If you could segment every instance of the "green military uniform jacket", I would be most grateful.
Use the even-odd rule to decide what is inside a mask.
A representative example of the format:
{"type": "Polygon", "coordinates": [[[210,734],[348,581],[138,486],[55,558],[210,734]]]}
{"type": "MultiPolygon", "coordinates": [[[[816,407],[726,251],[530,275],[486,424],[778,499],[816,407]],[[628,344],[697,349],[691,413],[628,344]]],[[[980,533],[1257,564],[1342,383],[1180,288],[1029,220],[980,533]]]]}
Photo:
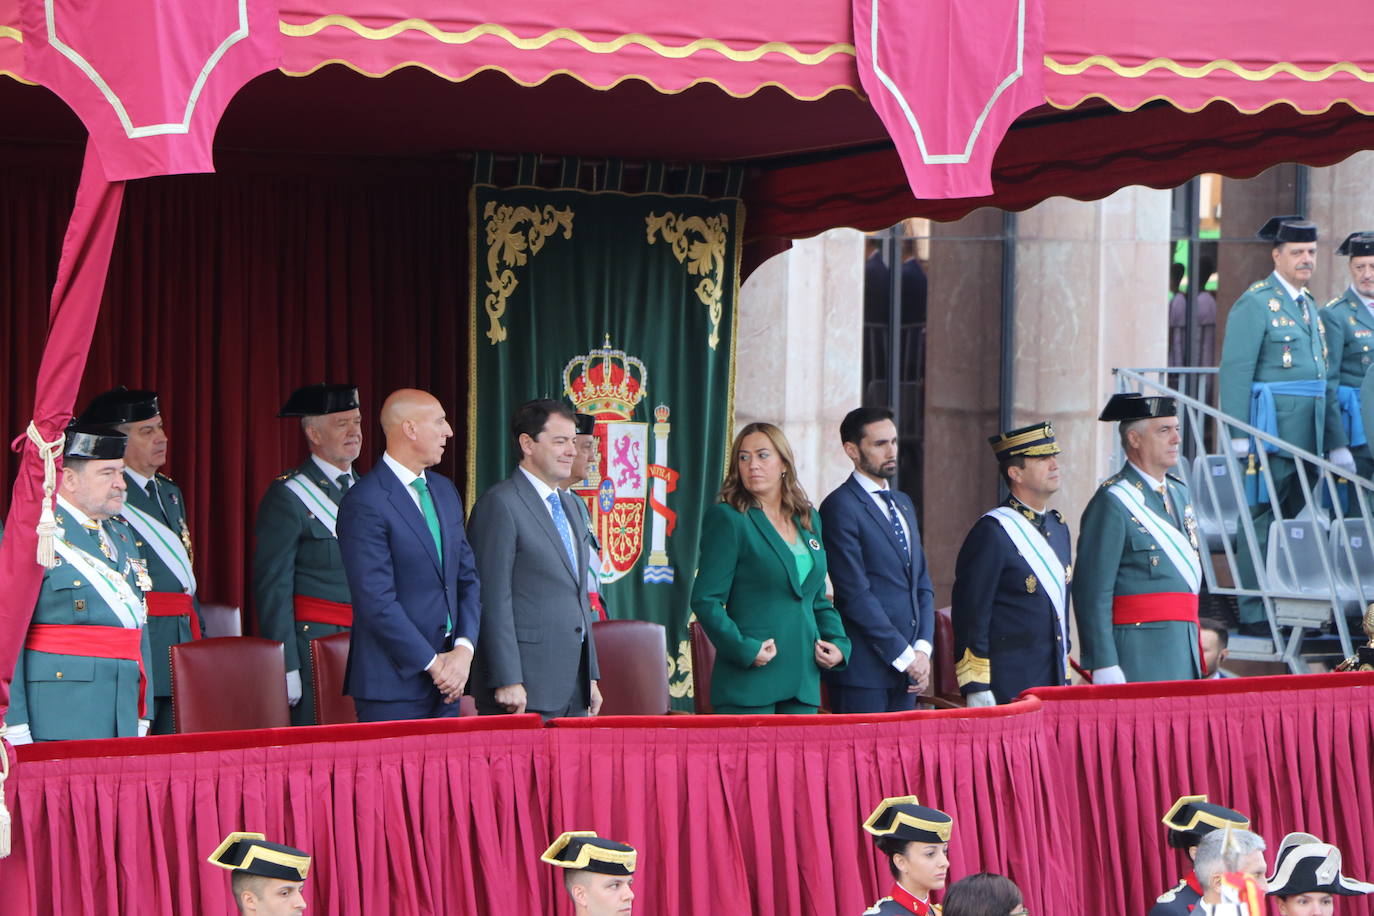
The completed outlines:
{"type": "Polygon", "coordinates": [[[1223,412],[1249,424],[1252,383],[1321,380],[1327,384],[1326,399],[1284,395],[1275,395],[1278,437],[1317,454],[1346,444],[1335,393],[1335,367],[1328,363],[1329,342],[1318,309],[1313,302],[1307,319],[1302,308],[1291,298],[1277,276],[1273,274],[1251,286],[1233,305],[1227,320],[1220,365],[1220,406],[1223,412]]]}
{"type": "MultiPolygon", "coordinates": [[[[22,650],[19,655],[11,687],[11,706],[4,720],[10,727],[28,723],[34,741],[127,737],[138,735],[140,680],[138,665],[132,661],[22,650]]],[[[77,567],[59,558],[59,564],[45,572],[31,622],[37,624],[119,627],[126,625],[77,567]]],[[[140,598],[141,561],[133,530],[117,518],[101,522],[114,548],[114,560],[102,553],[99,534],[80,525],[59,503],[54,516],[61,537],[77,549],[120,573],[140,598]]],[[[147,630],[140,626],[144,671],[151,673],[152,658],[147,630]]],[[[152,682],[149,676],[142,696],[149,720],[154,713],[152,682]]]]}
{"type": "MultiPolygon", "coordinates": [[[[1113,597],[1190,591],[1189,586],[1148,531],[1107,488],[1123,479],[1140,490],[1149,509],[1168,519],[1163,497],[1152,489],[1128,462],[1118,474],[1107,479],[1092,497],[1082,517],[1071,591],[1078,628],[1081,665],[1091,670],[1120,665],[1128,682],[1191,679],[1200,675],[1197,625],[1175,621],[1153,622],[1117,626],[1113,624],[1113,597]]],[[[1195,528],[1188,487],[1172,475],[1165,478],[1171,505],[1181,517],[1174,526],[1186,532],[1196,548],[1195,528]]]]}
{"type": "MultiPolygon", "coordinates": [[[[1329,302],[1322,313],[1336,386],[1360,389],[1369,368],[1374,361],[1374,316],[1351,287],[1347,287],[1342,296],[1329,302]]],[[[1342,429],[1341,444],[1350,445],[1342,429]]],[[[1366,423],[1366,436],[1370,429],[1366,423]]]]}
{"type": "Polygon", "coordinates": [[[1366,373],[1361,385],[1361,402],[1362,416],[1367,434],[1374,431],[1374,366],[1366,373]]]}
{"type": "Polygon", "coordinates": [[[699,565],[690,606],[718,652],[711,680],[711,703],[726,706],[760,706],[791,700],[820,705],[820,679],[813,648],[818,637],[838,646],[847,663],[851,647],[840,616],[825,593],[826,567],[819,514],[811,509],[811,531],[798,526],[800,539],[809,547],[814,565],[804,581],[799,580],[795,556],[760,508],[743,513],[722,502],[706,510],[700,542],[699,565]],[[752,667],[765,639],[776,641],[777,654],[766,666],[752,667]]]}
{"type": "Polygon", "coordinates": [[[272,481],[259,505],[255,526],[256,543],[253,560],[253,593],[259,635],[284,643],[286,671],[301,671],[302,699],[292,710],[293,724],[314,724],[314,705],[309,640],[345,631],[349,628],[316,622],[296,622],[293,597],[297,594],[345,604],[352,604],[337,538],[286,484],[299,474],[315,484],[338,507],[344,493],[314,460],[308,457],[305,463],[272,481]]]}
{"type": "MultiPolygon", "coordinates": [[[[160,473],[155,474],[160,499],[155,501],[126,471],[125,480],[127,485],[126,502],[164,524],[180,537],[193,562],[194,555],[191,545],[185,498],[178,485],[170,478],[160,473]]],[[[147,627],[155,663],[150,673],[156,697],[168,698],[172,695],[169,651],[171,646],[192,640],[193,634],[189,619],[185,617],[149,617],[147,627]]],[[[155,550],[134,531],[137,545],[147,565],[152,581],[152,591],[177,593],[185,590],[175,573],[164,563],[155,550]]],[[[192,593],[192,601],[198,618],[200,614],[198,598],[192,593]]],[[[203,635],[203,619],[198,619],[199,626],[203,635]]]]}

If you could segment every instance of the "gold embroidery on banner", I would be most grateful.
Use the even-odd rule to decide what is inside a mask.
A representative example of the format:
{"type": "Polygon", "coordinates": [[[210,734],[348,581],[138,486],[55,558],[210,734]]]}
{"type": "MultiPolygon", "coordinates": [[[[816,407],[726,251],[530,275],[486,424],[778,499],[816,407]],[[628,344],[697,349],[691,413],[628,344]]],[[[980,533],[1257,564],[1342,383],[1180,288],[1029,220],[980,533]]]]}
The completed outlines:
{"type": "Polygon", "coordinates": [[[1167,70],[1179,76],[1192,79],[1204,78],[1218,71],[1230,73],[1248,81],[1260,82],[1281,74],[1289,75],[1306,82],[1322,82],[1337,74],[1348,74],[1363,82],[1374,82],[1374,71],[1368,71],[1349,61],[1341,61],[1316,70],[1308,70],[1288,61],[1279,61],[1260,69],[1249,68],[1228,59],[1211,61],[1200,66],[1188,66],[1167,58],[1155,58],[1139,65],[1125,65],[1106,55],[1091,55],[1076,63],[1062,63],[1046,53],[1043,65],[1052,72],[1062,75],[1079,75],[1094,66],[1099,66],[1123,78],[1137,78],[1156,70],[1167,70]]]}
{"type": "Polygon", "coordinates": [[[669,652],[667,660],[670,696],[674,698],[690,698],[694,696],[694,690],[692,680],[692,667],[689,640],[683,640],[679,643],[676,660],[669,652]]]}
{"type": "Polygon", "coordinates": [[[665,58],[683,59],[708,49],[734,62],[755,62],[770,53],[783,55],[802,65],[817,65],[836,55],[856,57],[853,43],[841,42],[833,43],[816,52],[805,52],[786,42],[768,41],[749,48],[737,49],[715,38],[699,38],[682,45],[667,45],[644,33],[632,33],[618,36],[608,41],[593,40],[572,28],[556,28],[531,38],[521,38],[506,26],[494,23],[483,23],[464,30],[446,30],[423,19],[408,18],[379,29],[365,26],[352,17],[340,14],[330,14],[305,23],[278,22],[281,34],[291,37],[309,37],[331,26],[342,27],[368,40],[387,40],[407,31],[420,32],[444,44],[465,44],[487,35],[502,39],[519,50],[538,50],[558,40],[566,40],[591,53],[611,54],[635,44],[665,58]]]}
{"type": "Polygon", "coordinates": [[[729,230],[729,218],[725,213],[705,218],[694,216],[683,218],[680,214],[666,213],[661,216],[651,212],[646,218],[647,239],[649,244],[655,244],[659,232],[670,247],[675,258],[687,267],[689,274],[702,277],[695,289],[698,299],[708,307],[711,326],[707,344],[714,350],[719,342],[719,327],[722,315],[723,279],[726,243],[729,230]],[[690,233],[701,237],[696,240],[689,239],[690,233]]]}
{"type": "Polygon", "coordinates": [[[572,238],[573,211],[570,207],[558,210],[549,204],[537,209],[514,206],[488,201],[484,209],[488,275],[486,285],[489,291],[484,300],[484,306],[491,324],[486,335],[493,346],[505,340],[508,332],[501,323],[507,300],[518,284],[512,267],[524,266],[529,258],[540,251],[546,239],[562,227],[564,239],[572,238]],[[526,223],[530,224],[527,229],[521,227],[526,223]]]}

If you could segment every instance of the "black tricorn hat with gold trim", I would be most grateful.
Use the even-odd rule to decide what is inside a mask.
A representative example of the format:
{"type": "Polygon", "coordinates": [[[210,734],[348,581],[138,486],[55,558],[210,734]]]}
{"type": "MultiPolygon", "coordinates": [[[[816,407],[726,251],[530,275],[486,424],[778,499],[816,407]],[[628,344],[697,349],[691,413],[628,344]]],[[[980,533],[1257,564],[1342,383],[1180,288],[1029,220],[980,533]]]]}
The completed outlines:
{"type": "Polygon", "coordinates": [[[1231,809],[1208,802],[1206,795],[1181,796],[1162,818],[1162,823],[1169,828],[1168,843],[1172,848],[1185,849],[1198,845],[1203,837],[1217,829],[1231,828],[1245,830],[1249,829],[1250,821],[1248,817],[1231,809]]]}
{"type": "Polygon", "coordinates": [[[319,416],[352,410],[361,407],[357,387],[350,383],[337,384],[317,383],[299,388],[292,392],[278,413],[277,417],[304,417],[319,416]]]}
{"type": "Polygon", "coordinates": [[[638,852],[632,847],[614,840],[598,837],[594,831],[569,831],[561,834],[541,856],[541,862],[565,869],[588,871],[602,874],[625,876],[634,874],[638,852]]]}
{"type": "Polygon", "coordinates": [[[1099,421],[1107,422],[1120,421],[1128,421],[1177,416],[1177,403],[1173,397],[1161,396],[1146,396],[1137,392],[1126,392],[1113,395],[1099,416],[1099,421]]]}
{"type": "Polygon", "coordinates": [[[988,437],[988,441],[999,461],[1021,456],[1032,457],[1040,457],[1060,454],[1061,450],[1057,444],[1054,431],[1049,421],[1045,420],[1034,424],[988,437]]]}
{"type": "Polygon", "coordinates": [[[863,824],[864,830],[877,838],[889,837],[901,840],[929,843],[948,843],[952,830],[952,817],[944,812],[920,804],[916,795],[885,798],[863,824]]]}
{"type": "Polygon", "coordinates": [[[228,835],[220,845],[207,859],[210,864],[232,871],[241,871],[263,877],[289,881],[304,881],[307,877],[311,862],[311,855],[291,847],[266,841],[265,835],[251,832],[235,832],[228,835]]]}

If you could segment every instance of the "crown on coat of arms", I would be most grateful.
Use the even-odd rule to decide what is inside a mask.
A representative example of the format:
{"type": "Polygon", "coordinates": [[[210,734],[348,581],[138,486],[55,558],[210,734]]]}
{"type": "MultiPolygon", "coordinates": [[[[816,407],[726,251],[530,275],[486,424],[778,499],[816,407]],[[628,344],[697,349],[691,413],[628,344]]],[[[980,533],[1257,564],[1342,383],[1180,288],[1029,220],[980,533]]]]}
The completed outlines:
{"type": "Polygon", "coordinates": [[[647,395],[647,370],[641,360],[613,347],[607,333],[604,346],[570,359],[563,369],[564,391],[578,411],[600,418],[605,416],[628,421],[637,405],[647,395]]]}

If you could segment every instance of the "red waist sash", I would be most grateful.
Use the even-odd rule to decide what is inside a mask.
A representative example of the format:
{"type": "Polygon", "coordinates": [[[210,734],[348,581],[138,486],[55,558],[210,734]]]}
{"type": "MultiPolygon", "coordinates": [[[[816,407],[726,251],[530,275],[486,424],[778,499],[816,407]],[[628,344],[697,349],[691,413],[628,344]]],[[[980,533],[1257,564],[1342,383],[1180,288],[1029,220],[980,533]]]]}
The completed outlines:
{"type": "Polygon", "coordinates": [[[149,617],[188,617],[193,639],[202,638],[198,617],[195,611],[193,600],[190,595],[182,592],[167,593],[154,591],[145,593],[149,617]]]}
{"type": "Polygon", "coordinates": [[[141,648],[142,630],[111,626],[34,624],[29,627],[24,648],[35,651],[84,657],[136,661],[139,669],[139,718],[147,718],[146,701],[146,673],[144,669],[141,648]]]}
{"type": "MultiPolygon", "coordinates": [[[[1183,622],[1197,625],[1199,601],[1197,594],[1170,592],[1113,597],[1113,625],[1127,625],[1152,622],[1183,622]]],[[[1208,673],[1205,658],[1201,649],[1201,640],[1199,631],[1199,663],[1203,677],[1208,673]]]]}
{"type": "Polygon", "coordinates": [[[294,615],[297,622],[312,622],[351,628],[353,621],[352,605],[298,594],[294,598],[294,615]]]}

